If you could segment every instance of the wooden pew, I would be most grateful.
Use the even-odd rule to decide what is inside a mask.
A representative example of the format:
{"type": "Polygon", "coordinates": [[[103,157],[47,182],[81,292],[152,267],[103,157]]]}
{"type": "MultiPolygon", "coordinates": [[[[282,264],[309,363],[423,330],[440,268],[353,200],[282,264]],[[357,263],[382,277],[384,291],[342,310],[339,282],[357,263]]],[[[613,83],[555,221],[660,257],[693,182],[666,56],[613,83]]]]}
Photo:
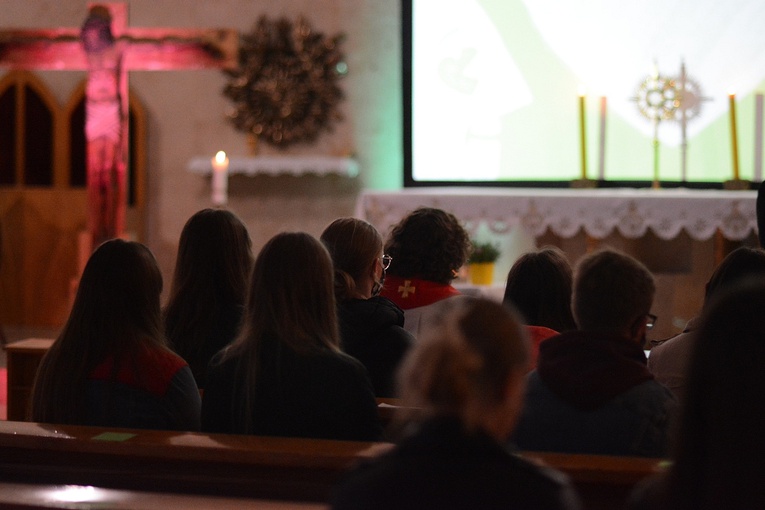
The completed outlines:
{"type": "Polygon", "coordinates": [[[11,343],[6,346],[7,386],[7,419],[13,421],[20,421],[26,419],[29,399],[38,367],[44,355],[50,347],[54,340],[50,339],[30,338],[11,343]]]}
{"type": "Polygon", "coordinates": [[[58,426],[25,422],[0,422],[0,482],[91,485],[107,488],[192,494],[204,494],[300,501],[326,501],[332,488],[342,473],[358,461],[390,448],[391,444],[287,438],[115,429],[75,426],[58,426]]]}
{"type": "Polygon", "coordinates": [[[107,489],[94,486],[30,484],[0,482],[0,510],[47,510],[58,509],[62,510],[83,509],[152,509],[173,510],[205,509],[248,510],[256,509],[261,510],[328,510],[327,503],[269,500],[220,496],[179,494],[107,489]]]}
{"type": "Polygon", "coordinates": [[[521,452],[523,457],[539,462],[567,474],[580,496],[585,510],[609,510],[623,508],[626,501],[633,488],[641,481],[660,472],[668,462],[662,459],[635,457],[625,457],[598,455],[569,454],[542,452],[521,452]]]}
{"type": "MultiPolygon", "coordinates": [[[[331,490],[345,471],[358,462],[389,450],[394,445],[387,443],[374,443],[157,431],[120,430],[77,426],[59,426],[21,422],[0,422],[0,482],[15,483],[92,485],[105,488],[172,493],[217,495],[291,501],[326,502],[331,490]]],[[[636,483],[659,471],[662,461],[658,459],[524,452],[524,457],[541,462],[568,475],[582,497],[586,510],[620,508],[636,483]]]]}

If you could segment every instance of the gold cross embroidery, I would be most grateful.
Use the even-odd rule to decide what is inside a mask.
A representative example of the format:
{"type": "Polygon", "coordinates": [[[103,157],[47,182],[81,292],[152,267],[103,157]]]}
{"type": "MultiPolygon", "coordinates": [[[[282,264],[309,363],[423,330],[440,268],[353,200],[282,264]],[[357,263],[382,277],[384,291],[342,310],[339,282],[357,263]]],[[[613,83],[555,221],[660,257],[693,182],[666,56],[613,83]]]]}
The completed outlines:
{"type": "Polygon", "coordinates": [[[398,292],[401,293],[402,298],[407,298],[410,294],[414,294],[416,290],[416,287],[412,286],[410,286],[411,282],[411,280],[405,280],[403,285],[399,286],[398,288],[398,292]]]}

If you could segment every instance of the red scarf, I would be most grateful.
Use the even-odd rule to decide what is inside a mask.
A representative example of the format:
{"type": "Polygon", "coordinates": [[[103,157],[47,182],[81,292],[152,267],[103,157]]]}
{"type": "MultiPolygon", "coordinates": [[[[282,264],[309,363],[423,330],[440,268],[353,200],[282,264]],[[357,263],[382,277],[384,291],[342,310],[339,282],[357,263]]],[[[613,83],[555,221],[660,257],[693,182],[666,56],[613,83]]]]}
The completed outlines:
{"type": "Polygon", "coordinates": [[[527,325],[526,329],[529,335],[531,341],[530,350],[530,364],[529,371],[536,368],[540,344],[545,340],[559,334],[558,332],[547,327],[539,326],[527,325]]]}
{"type": "Polygon", "coordinates": [[[398,276],[388,275],[386,277],[384,287],[380,295],[387,298],[404,310],[428,305],[452,296],[459,295],[459,291],[449,284],[442,284],[416,278],[403,278],[398,276]]]}

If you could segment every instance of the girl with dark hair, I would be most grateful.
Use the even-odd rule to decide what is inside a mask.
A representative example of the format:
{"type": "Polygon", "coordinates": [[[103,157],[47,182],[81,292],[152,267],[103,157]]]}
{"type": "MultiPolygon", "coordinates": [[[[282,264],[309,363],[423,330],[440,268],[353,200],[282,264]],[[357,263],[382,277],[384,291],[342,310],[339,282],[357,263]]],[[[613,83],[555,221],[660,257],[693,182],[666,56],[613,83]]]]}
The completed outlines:
{"type": "Polygon", "coordinates": [[[333,268],[329,254],[320,242],[307,233],[282,233],[274,237],[263,247],[254,264],[242,329],[235,341],[213,358],[208,371],[202,409],[202,430],[212,432],[354,440],[378,440],[381,434],[374,394],[366,370],[360,362],[340,351],[334,292],[333,268]]]}
{"type": "Polygon", "coordinates": [[[643,510],[656,509],[698,510],[713,509],[744,509],[765,508],[765,435],[765,402],[759,398],[765,391],[765,316],[765,280],[760,276],[734,286],[715,296],[709,306],[705,306],[695,340],[689,366],[688,380],[677,430],[674,437],[673,462],[666,472],[638,488],[633,496],[631,508],[643,510]]]}
{"type": "Polygon", "coordinates": [[[421,322],[425,321],[433,305],[440,301],[460,294],[450,283],[457,277],[459,270],[467,261],[471,248],[469,235],[455,216],[440,209],[423,207],[412,212],[395,225],[385,245],[385,252],[393,258],[382,294],[404,310],[405,314],[405,329],[415,336],[419,336],[421,322]]]}
{"type": "Polygon", "coordinates": [[[404,319],[403,311],[388,299],[378,296],[385,277],[385,271],[391,260],[389,256],[383,254],[382,238],[374,226],[363,220],[352,218],[340,218],[331,223],[321,235],[321,240],[333,259],[335,275],[335,292],[343,351],[361,361],[369,372],[377,397],[391,397],[395,395],[394,375],[399,363],[414,340],[412,336],[403,329],[404,319]]]}
{"type": "Polygon", "coordinates": [[[168,303],[165,309],[165,327],[170,346],[189,363],[199,388],[204,390],[207,366],[214,355],[232,341],[237,334],[244,307],[247,283],[252,265],[251,241],[246,228],[239,218],[230,211],[218,209],[205,209],[196,213],[188,220],[181,233],[175,269],[168,303]]]}
{"type": "Polygon", "coordinates": [[[200,425],[200,397],[187,363],[167,348],[161,325],[160,302],[162,279],[154,257],[146,247],[138,243],[116,239],[105,242],[93,253],[85,267],[70,315],[62,331],[43,359],[37,374],[32,394],[31,417],[34,421],[53,423],[155,429],[198,430],[200,425]]]}
{"type": "Polygon", "coordinates": [[[505,304],[512,303],[519,311],[524,319],[531,337],[531,370],[535,367],[540,343],[551,336],[576,329],[571,309],[573,271],[563,252],[555,247],[545,247],[540,250],[524,254],[515,262],[508,273],[503,301],[505,304]]]}

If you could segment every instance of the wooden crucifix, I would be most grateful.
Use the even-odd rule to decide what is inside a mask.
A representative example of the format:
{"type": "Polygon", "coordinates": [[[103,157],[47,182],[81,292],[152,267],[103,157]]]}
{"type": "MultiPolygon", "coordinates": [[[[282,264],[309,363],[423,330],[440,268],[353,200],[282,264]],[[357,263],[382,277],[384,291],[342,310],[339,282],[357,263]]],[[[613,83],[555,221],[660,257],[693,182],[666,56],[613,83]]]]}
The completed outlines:
{"type": "Polygon", "coordinates": [[[85,130],[87,145],[87,184],[88,202],[87,225],[94,247],[105,240],[124,235],[127,201],[128,135],[128,71],[219,68],[234,68],[237,64],[238,35],[234,30],[218,29],[135,28],[127,26],[127,5],[123,3],[90,4],[87,18],[81,28],[0,30],[0,67],[16,69],[84,70],[88,71],[85,108],[86,114],[85,130]]]}

